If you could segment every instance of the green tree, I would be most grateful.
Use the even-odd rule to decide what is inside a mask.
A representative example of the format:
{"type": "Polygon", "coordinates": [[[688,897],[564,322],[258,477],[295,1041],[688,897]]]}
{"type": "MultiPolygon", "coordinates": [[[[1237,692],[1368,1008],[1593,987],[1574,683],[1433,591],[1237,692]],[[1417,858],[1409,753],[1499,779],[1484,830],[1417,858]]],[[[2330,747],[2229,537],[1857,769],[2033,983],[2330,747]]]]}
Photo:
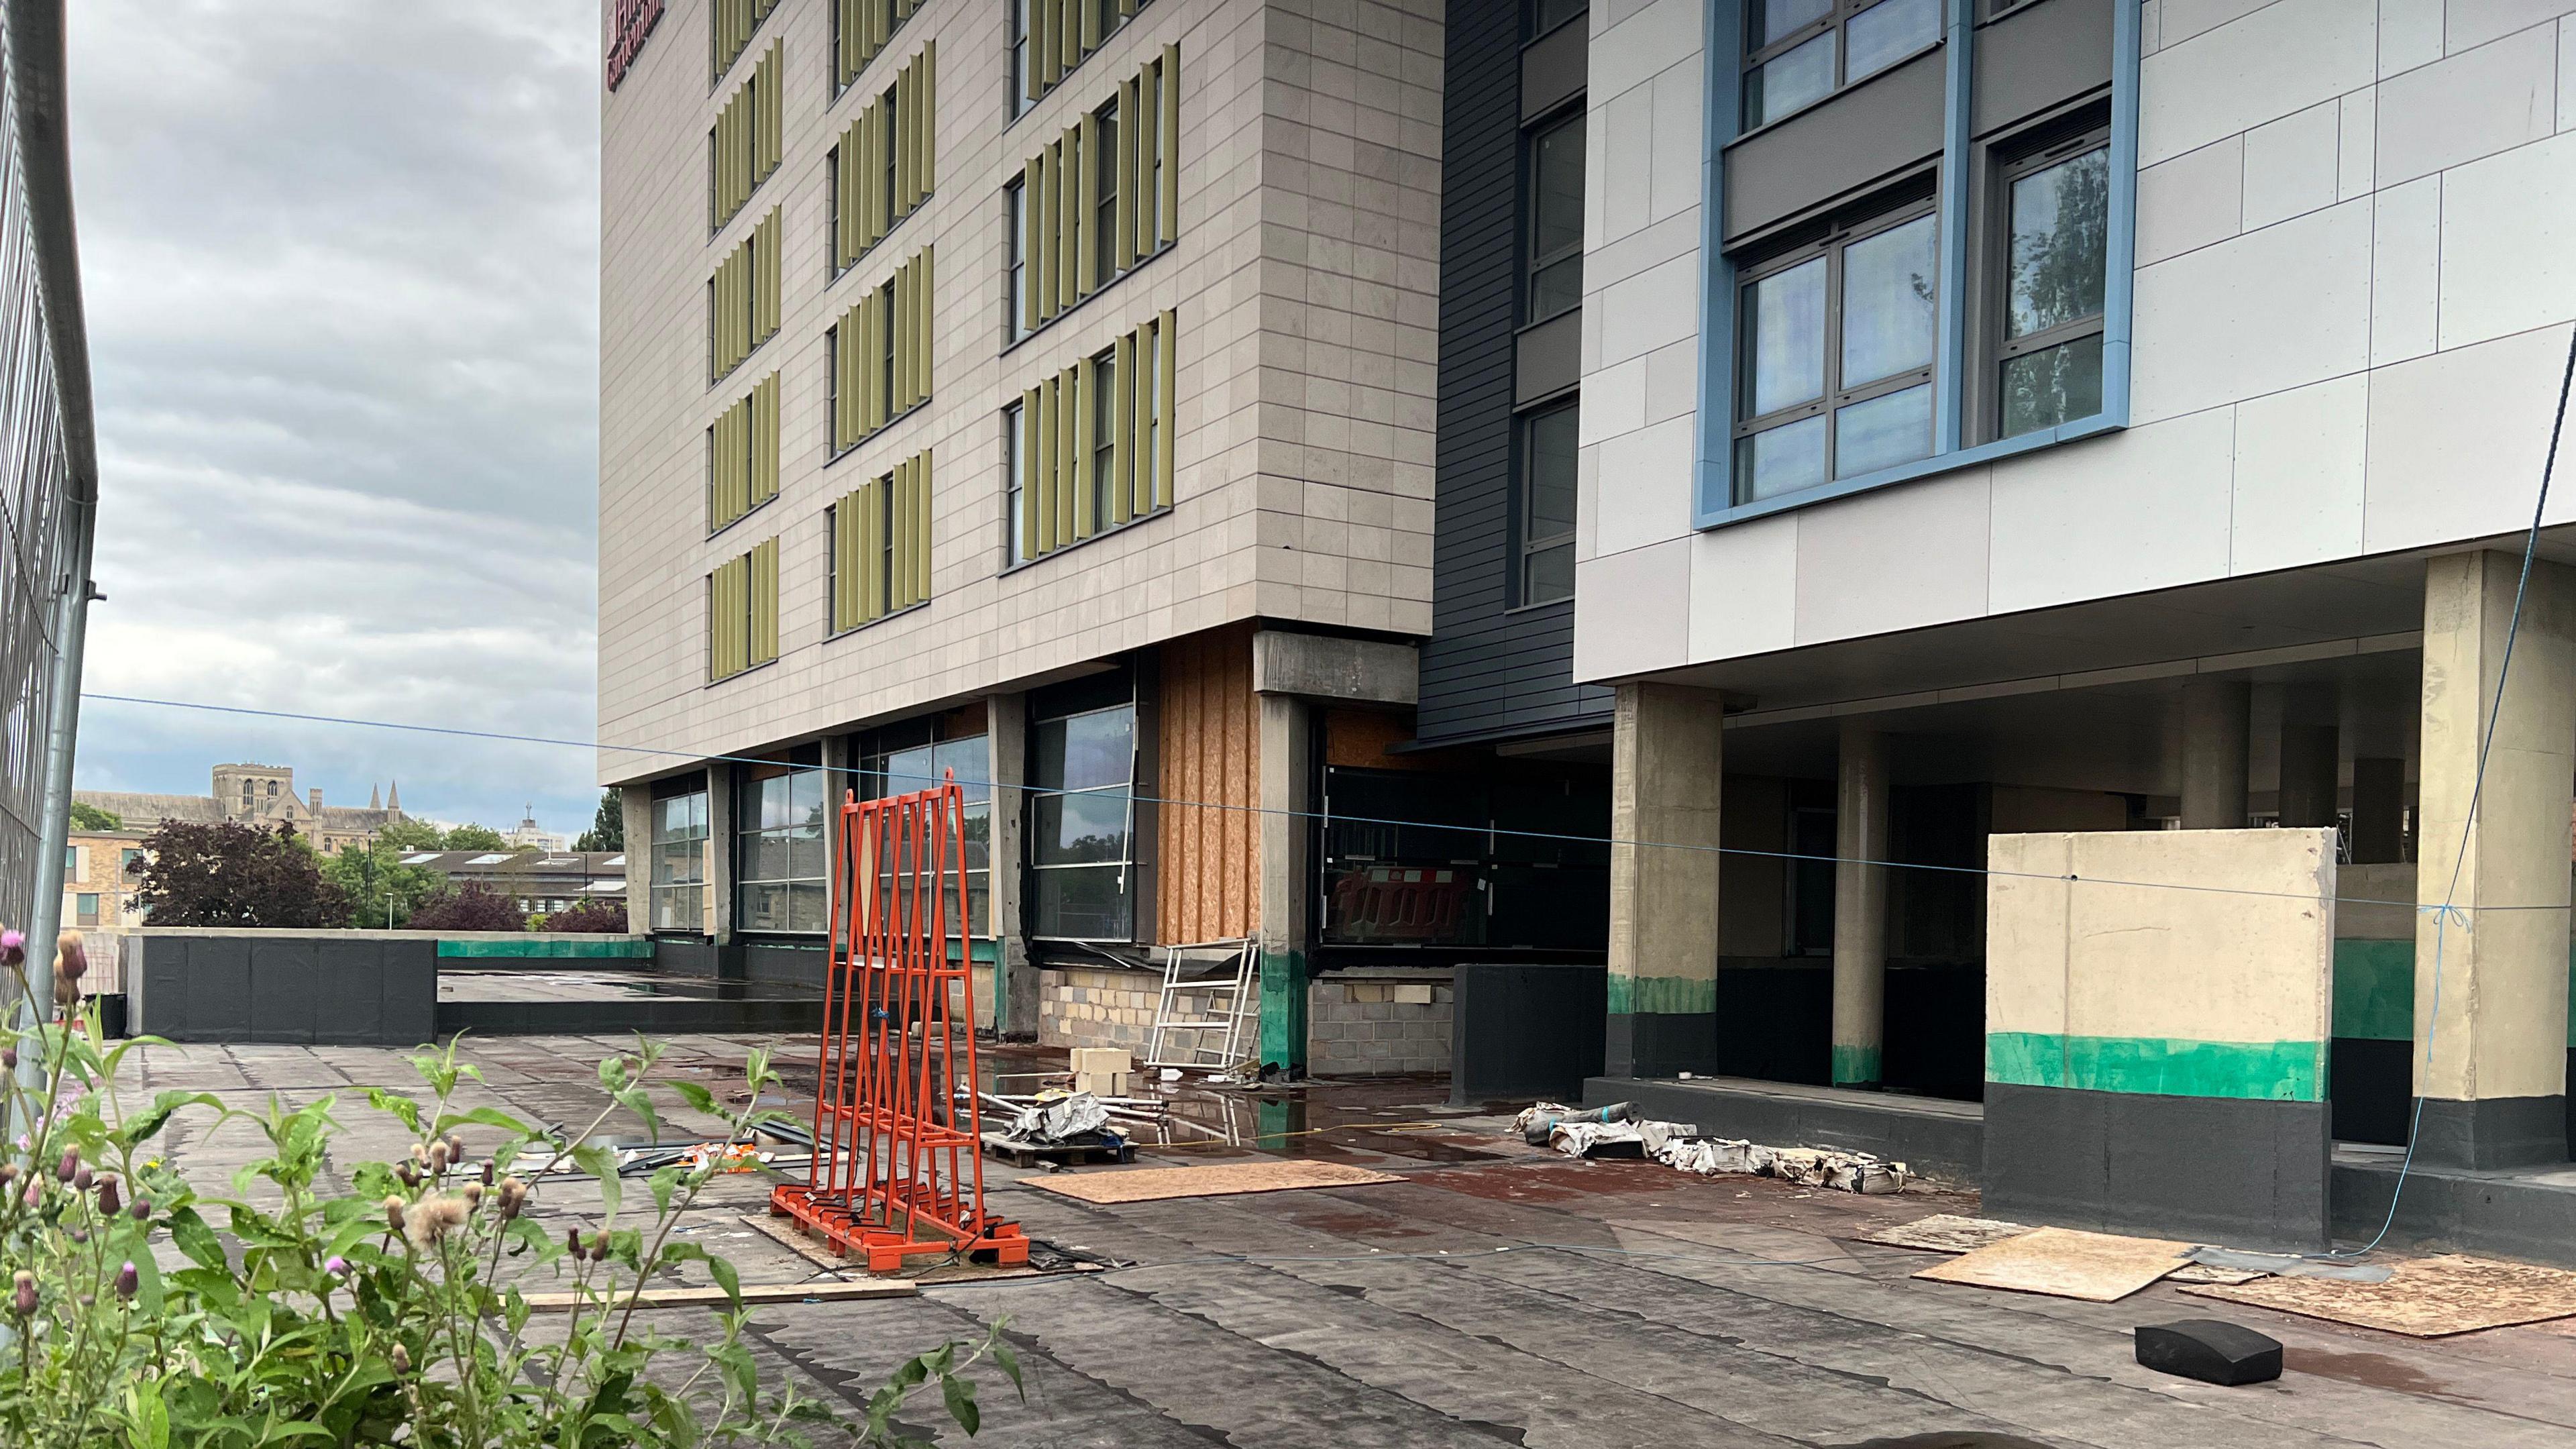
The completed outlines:
{"type": "Polygon", "coordinates": [[[115,814],[81,802],[76,801],[70,806],[69,821],[74,828],[85,831],[121,831],[124,827],[121,817],[115,814]]]}
{"type": "Polygon", "coordinates": [[[451,850],[505,851],[513,849],[499,832],[483,825],[470,823],[453,827],[445,834],[444,849],[451,850]]]}
{"type": "Polygon", "coordinates": [[[376,834],[376,843],[392,846],[404,851],[436,851],[445,849],[445,832],[430,822],[408,818],[389,822],[381,827],[376,834]]]}
{"type": "Polygon", "coordinates": [[[414,849],[390,838],[390,829],[365,848],[353,847],[327,859],[321,867],[324,877],[345,892],[353,904],[353,924],[362,928],[399,929],[422,903],[436,896],[447,885],[445,875],[426,867],[405,865],[402,858],[414,849]]]}
{"type": "Polygon", "coordinates": [[[237,823],[198,824],[168,821],[140,843],[147,853],[138,900],[155,926],[306,928],[344,926],[350,905],[338,887],[322,875],[318,857],[288,823],[273,834],[237,823]]]}
{"type": "Polygon", "coordinates": [[[604,790],[596,810],[593,825],[576,839],[573,848],[578,851],[616,851],[624,849],[622,792],[614,787],[604,790]]]}

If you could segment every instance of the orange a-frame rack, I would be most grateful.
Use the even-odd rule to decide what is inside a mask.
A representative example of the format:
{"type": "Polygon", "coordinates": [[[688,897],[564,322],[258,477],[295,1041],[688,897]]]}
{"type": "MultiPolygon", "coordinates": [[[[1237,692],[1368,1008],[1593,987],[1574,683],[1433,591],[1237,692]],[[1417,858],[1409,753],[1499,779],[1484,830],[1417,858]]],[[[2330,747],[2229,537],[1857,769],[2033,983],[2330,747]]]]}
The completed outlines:
{"type": "Polygon", "coordinates": [[[795,1218],[839,1252],[864,1257],[870,1272],[896,1271],[913,1255],[959,1255],[1007,1265],[1027,1262],[1028,1241],[1015,1223],[988,1215],[984,1203],[977,1068],[972,1042],[959,1054],[951,1030],[952,982],[971,1030],[974,986],[965,950],[950,960],[951,923],[961,948],[968,939],[962,791],[951,774],[930,789],[868,801],[846,800],[841,810],[843,846],[821,1043],[812,1157],[806,1182],[773,1189],[771,1213],[795,1218]]]}

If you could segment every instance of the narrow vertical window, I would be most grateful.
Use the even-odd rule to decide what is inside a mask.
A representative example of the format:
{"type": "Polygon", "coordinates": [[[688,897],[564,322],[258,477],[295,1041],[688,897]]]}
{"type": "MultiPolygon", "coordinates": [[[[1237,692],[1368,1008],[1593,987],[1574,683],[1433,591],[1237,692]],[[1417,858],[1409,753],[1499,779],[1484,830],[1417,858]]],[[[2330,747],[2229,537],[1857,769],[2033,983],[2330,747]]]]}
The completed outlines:
{"type": "Polygon", "coordinates": [[[1091,228],[1095,249],[1095,275],[1103,286],[1120,272],[1122,260],[1117,247],[1118,226],[1119,168],[1112,158],[1118,157],[1118,110],[1114,101],[1097,112],[1096,147],[1090,169],[1096,176],[1095,197],[1095,225],[1091,228]]]}
{"type": "Polygon", "coordinates": [[[1092,360],[1087,400],[1092,412],[1091,429],[1092,455],[1090,471],[1091,495],[1086,501],[1092,521],[1092,532],[1102,531],[1112,526],[1120,513],[1111,495],[1117,478],[1117,451],[1119,423],[1116,407],[1116,367],[1115,352],[1101,353],[1092,360]]]}
{"type": "Polygon", "coordinates": [[[1528,269],[1527,319],[1534,324],[1580,305],[1582,288],[1584,205],[1584,116],[1578,113],[1531,136],[1526,201],[1528,222],[1525,243],[1528,269]]]}
{"type": "Polygon", "coordinates": [[[1016,117],[1024,111],[1029,103],[1030,53],[1030,0],[1011,0],[1007,100],[1010,115],[1016,117]]]}
{"type": "Polygon", "coordinates": [[[2103,331],[2108,225],[2108,149],[2087,139],[2028,160],[2007,175],[2008,238],[1999,385],[1999,435],[2010,438],[2101,412],[2103,331]]]}
{"type": "Polygon", "coordinates": [[[1005,188],[1007,273],[1005,338],[1014,341],[1025,334],[1024,317],[1027,301],[1026,185],[1023,180],[1015,180],[1005,188]]]}
{"type": "Polygon", "coordinates": [[[1517,520],[1521,560],[1519,588],[1521,605],[1548,603],[1572,597],[1574,590],[1574,540],[1578,446],[1578,404],[1570,402],[1529,415],[1523,420],[1520,471],[1521,496],[1517,520]]]}

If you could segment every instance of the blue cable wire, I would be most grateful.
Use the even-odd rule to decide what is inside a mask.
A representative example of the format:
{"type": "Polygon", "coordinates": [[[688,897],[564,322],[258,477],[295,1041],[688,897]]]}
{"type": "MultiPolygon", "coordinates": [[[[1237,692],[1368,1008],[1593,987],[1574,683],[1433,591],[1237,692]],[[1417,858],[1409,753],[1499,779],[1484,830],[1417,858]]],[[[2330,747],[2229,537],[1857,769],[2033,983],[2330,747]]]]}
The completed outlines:
{"type": "MultiPolygon", "coordinates": [[[[2456,903],[2457,888],[2481,801],[2484,782],[2535,558],[2572,386],[2576,381],[2576,333],[2572,335],[2538,492],[2519,573],[2514,603],[2498,665],[2498,677],[2477,759],[2472,791],[2444,900],[2438,907],[2417,907],[2432,913],[2437,934],[2423,1055],[2424,1073],[2428,1086],[2438,1028],[2447,928],[2454,919],[2468,927],[2467,917],[2456,903]]],[[[2376,1235],[2363,1248],[2312,1255],[2323,1258],[2360,1258],[2376,1250],[2392,1230],[2418,1147],[2425,1097],[2418,1092],[2413,1099],[2406,1145],[2386,1216],[2376,1235]]]]}

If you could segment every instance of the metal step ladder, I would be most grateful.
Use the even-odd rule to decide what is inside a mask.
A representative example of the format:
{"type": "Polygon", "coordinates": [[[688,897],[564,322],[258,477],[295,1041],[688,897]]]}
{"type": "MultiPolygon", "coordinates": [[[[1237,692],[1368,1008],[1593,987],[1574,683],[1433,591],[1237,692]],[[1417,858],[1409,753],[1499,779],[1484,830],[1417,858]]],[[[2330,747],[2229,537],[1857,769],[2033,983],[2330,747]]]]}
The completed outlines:
{"type": "Polygon", "coordinates": [[[1164,977],[1143,1066],[1227,1073],[1257,1056],[1259,1003],[1255,979],[1258,957],[1256,941],[1249,937],[1164,947],[1164,977]]]}

